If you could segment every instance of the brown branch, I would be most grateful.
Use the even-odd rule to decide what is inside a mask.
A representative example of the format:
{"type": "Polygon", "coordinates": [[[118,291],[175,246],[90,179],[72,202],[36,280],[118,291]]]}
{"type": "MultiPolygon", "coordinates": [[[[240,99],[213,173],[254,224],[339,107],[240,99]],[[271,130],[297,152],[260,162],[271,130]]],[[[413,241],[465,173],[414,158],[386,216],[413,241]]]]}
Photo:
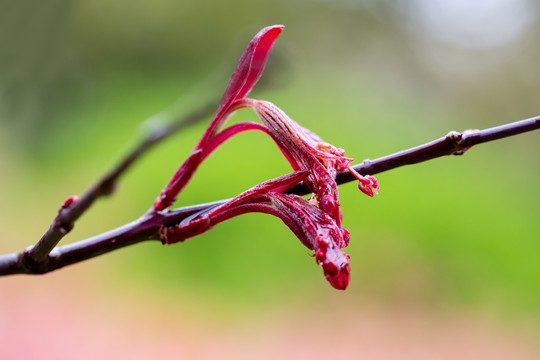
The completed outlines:
{"type": "MultiPolygon", "coordinates": [[[[38,262],[30,260],[29,254],[39,252],[35,249],[39,244],[24,251],[0,256],[0,275],[21,274],[40,274],[45,273],[110,252],[117,249],[147,240],[159,240],[159,234],[161,227],[177,224],[186,217],[222,204],[227,200],[216,201],[216,202],[185,207],[165,212],[150,212],[135,221],[118,228],[91,238],[55,248],[46,254],[44,259],[38,262]]],[[[540,116],[483,130],[471,130],[460,133],[452,131],[445,136],[430,142],[405,150],[373,160],[367,160],[352,167],[363,175],[379,173],[403,166],[417,163],[448,155],[461,155],[472,146],[534,130],[540,129],[540,116]]],[[[68,207],[67,211],[74,214],[72,218],[65,217],[74,222],[91,204],[98,197],[107,193],[118,177],[144,150],[134,151],[133,160],[126,160],[120,164],[128,163],[125,167],[114,170],[110,175],[111,179],[109,185],[102,185],[101,191],[99,184],[108,182],[103,180],[94,187],[88,193],[94,194],[86,208],[80,214],[68,207]]],[[[343,172],[336,175],[336,181],[340,184],[355,180],[349,172],[343,172]]],[[[289,189],[288,193],[295,193],[300,195],[309,193],[308,189],[302,183],[289,189]]],[[[190,122],[196,121],[195,117],[190,117],[190,122]]],[[[148,139],[151,143],[148,147],[156,142],[148,139]]],[[[201,110],[200,117],[205,112],[201,110]]]]}
{"type": "Polygon", "coordinates": [[[43,262],[58,243],[73,228],[74,224],[93,204],[98,198],[110,195],[114,192],[118,180],[133,164],[138,159],[152,147],[159,142],[176,132],[200,120],[209,115],[216,106],[212,103],[202,107],[193,113],[169,124],[157,130],[150,134],[136,147],[94,185],[89,189],[78,199],[71,198],[59,209],[58,214],[53,221],[49,228],[36,245],[28,249],[25,255],[29,263],[37,264],[43,262]]]}

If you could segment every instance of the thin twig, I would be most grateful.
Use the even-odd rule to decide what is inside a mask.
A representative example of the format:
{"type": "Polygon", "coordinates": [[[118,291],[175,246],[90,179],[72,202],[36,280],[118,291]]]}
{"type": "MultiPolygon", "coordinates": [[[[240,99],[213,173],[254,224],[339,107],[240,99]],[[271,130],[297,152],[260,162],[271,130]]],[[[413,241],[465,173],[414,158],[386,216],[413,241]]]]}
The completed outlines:
{"type": "MultiPolygon", "coordinates": [[[[42,262],[29,262],[25,252],[8,254],[0,256],[0,275],[23,274],[42,274],[113,251],[117,249],[147,240],[160,240],[159,232],[162,227],[177,224],[185,218],[196,213],[225,203],[227,200],[185,207],[165,212],[150,212],[135,221],[113,230],[75,243],[54,248],[42,262]]],[[[540,129],[540,116],[482,130],[467,131],[460,133],[452,131],[445,136],[430,142],[405,150],[373,160],[367,160],[352,167],[363,175],[372,175],[403,166],[417,163],[448,155],[461,155],[472,146],[534,130],[540,129]]],[[[356,179],[347,171],[336,175],[336,180],[339,185],[356,179]]],[[[288,193],[295,193],[300,195],[309,193],[308,189],[302,183],[289,189],[288,193]]],[[[31,247],[27,252],[33,252],[31,247]]]]}
{"type": "Polygon", "coordinates": [[[161,128],[151,133],[136,147],[94,185],[89,189],[78,199],[74,200],[71,198],[60,208],[58,214],[47,231],[38,242],[38,243],[27,251],[26,256],[29,262],[36,264],[42,262],[64,236],[73,228],[74,224],[91,206],[98,198],[112,194],[120,177],[138,159],[156,144],[176,132],[200,120],[209,115],[216,106],[212,103],[202,107],[193,113],[161,128]]]}

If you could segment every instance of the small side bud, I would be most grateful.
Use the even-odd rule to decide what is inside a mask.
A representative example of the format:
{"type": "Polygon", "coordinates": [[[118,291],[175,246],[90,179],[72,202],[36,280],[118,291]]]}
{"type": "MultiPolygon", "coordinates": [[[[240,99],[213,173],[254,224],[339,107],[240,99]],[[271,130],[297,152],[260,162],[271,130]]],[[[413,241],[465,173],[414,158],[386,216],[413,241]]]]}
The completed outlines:
{"type": "MultiPolygon", "coordinates": [[[[472,134],[473,134],[479,131],[478,129],[469,129],[465,130],[461,133],[459,138],[460,140],[465,136],[472,134]]],[[[468,147],[454,152],[453,155],[462,155],[472,147],[468,147]]]]}
{"type": "Polygon", "coordinates": [[[68,208],[71,205],[80,201],[80,197],[76,195],[74,195],[66,199],[61,208],[64,209],[68,208]]]}

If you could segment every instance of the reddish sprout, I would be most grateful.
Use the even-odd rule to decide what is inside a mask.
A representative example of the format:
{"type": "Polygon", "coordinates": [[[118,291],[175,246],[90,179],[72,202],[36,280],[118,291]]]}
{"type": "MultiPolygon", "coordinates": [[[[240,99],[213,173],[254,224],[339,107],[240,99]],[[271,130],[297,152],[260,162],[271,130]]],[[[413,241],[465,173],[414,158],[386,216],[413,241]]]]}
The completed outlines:
{"type": "Polygon", "coordinates": [[[273,44],[283,29],[282,24],[263,28],[250,42],[232,75],[216,114],[192,153],[179,169],[154,203],[154,212],[168,209],[191,178],[201,162],[230,137],[243,131],[256,130],[264,132],[273,139],[295,172],[262,183],[244,192],[225,204],[192,216],[173,226],[164,227],[161,232],[162,241],[169,244],[181,241],[207,231],[222,221],[249,212],[261,212],[279,217],[293,232],[305,247],[313,251],[316,262],[322,267],[325,277],[335,289],[345,289],[349,283],[350,267],[348,262],[349,256],[342,251],[349,243],[349,231],[341,226],[342,214],[339,204],[339,195],[335,177],[338,171],[349,170],[359,181],[359,189],[370,197],[378,192],[378,181],[372,176],[362,176],[351,168],[352,158],[344,156],[345,151],[322,140],[319,136],[295,122],[274,104],[266,101],[245,98],[261,75],[273,44]],[[235,111],[247,107],[252,108],[263,123],[243,122],[222,129],[229,116],[235,111]],[[284,194],[287,189],[302,180],[313,193],[308,201],[301,196],[284,194]]]}

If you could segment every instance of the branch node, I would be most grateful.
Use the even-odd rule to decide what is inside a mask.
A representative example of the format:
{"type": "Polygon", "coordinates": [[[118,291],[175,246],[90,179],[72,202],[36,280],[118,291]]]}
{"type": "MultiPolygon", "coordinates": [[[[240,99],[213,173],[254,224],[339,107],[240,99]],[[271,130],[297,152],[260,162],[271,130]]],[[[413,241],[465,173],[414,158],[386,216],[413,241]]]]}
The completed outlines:
{"type": "Polygon", "coordinates": [[[467,129],[469,130],[464,130],[460,135],[460,139],[459,139],[457,144],[455,145],[460,148],[458,149],[451,154],[453,155],[462,155],[472,147],[472,146],[465,147],[463,143],[464,137],[468,136],[467,135],[475,133],[479,131],[478,129],[467,129]]]}
{"type": "Polygon", "coordinates": [[[116,189],[116,181],[115,183],[116,178],[107,178],[106,180],[101,183],[101,194],[104,196],[109,196],[114,193],[114,192],[116,189]]]}
{"type": "Polygon", "coordinates": [[[72,230],[74,226],[74,222],[73,221],[69,219],[70,213],[67,209],[61,208],[58,213],[58,215],[54,221],[54,227],[56,227],[60,233],[64,236],[72,230]]]}
{"type": "Polygon", "coordinates": [[[456,145],[458,144],[462,137],[462,135],[460,132],[454,131],[450,131],[446,136],[447,140],[456,145]]]}
{"type": "Polygon", "coordinates": [[[61,223],[59,227],[58,228],[59,232],[64,236],[70,232],[73,229],[74,225],[73,223],[69,224],[67,224],[61,223]]]}
{"type": "Polygon", "coordinates": [[[42,274],[46,273],[50,271],[48,268],[48,263],[49,257],[45,257],[45,260],[37,261],[32,258],[32,250],[35,246],[28,246],[24,251],[20,257],[19,260],[20,265],[25,272],[31,274],[42,274]]]}
{"type": "MultiPolygon", "coordinates": [[[[362,162],[363,167],[366,169],[372,168],[371,167],[373,163],[374,162],[370,159],[364,159],[362,162]]],[[[365,173],[359,172],[362,175],[366,175],[365,173]]]]}
{"type": "Polygon", "coordinates": [[[450,143],[451,147],[454,149],[451,153],[451,155],[461,155],[465,152],[466,148],[465,150],[460,148],[460,141],[462,140],[463,134],[459,132],[455,131],[451,131],[445,136],[445,140],[450,143]]]}

